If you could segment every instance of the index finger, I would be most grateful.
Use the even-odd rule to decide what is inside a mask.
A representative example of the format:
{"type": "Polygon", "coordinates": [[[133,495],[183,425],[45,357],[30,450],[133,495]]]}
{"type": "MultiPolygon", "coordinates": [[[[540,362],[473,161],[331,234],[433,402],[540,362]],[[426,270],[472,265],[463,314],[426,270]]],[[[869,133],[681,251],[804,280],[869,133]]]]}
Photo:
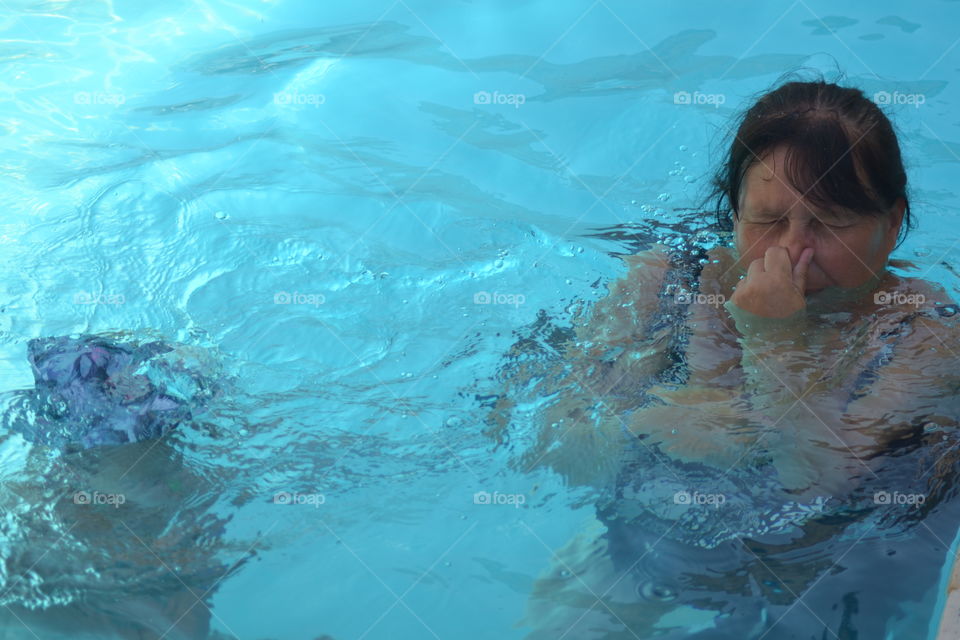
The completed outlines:
{"type": "Polygon", "coordinates": [[[777,272],[789,279],[793,278],[793,267],[787,249],[781,246],[775,245],[767,248],[764,257],[764,270],[768,272],[777,272]]]}

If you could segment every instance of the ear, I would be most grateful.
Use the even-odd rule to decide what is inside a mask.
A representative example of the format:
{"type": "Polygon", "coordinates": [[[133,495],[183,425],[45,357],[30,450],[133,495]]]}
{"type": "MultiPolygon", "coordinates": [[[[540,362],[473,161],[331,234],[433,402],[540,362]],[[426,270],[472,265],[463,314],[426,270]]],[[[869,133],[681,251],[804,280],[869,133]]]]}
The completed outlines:
{"type": "Polygon", "coordinates": [[[903,220],[903,217],[905,212],[906,202],[904,198],[901,197],[896,199],[892,207],[888,210],[889,220],[889,225],[885,231],[885,244],[889,247],[888,252],[892,252],[897,240],[903,220]]]}
{"type": "Polygon", "coordinates": [[[898,234],[903,221],[906,206],[906,202],[904,198],[900,197],[895,202],[890,211],[891,216],[890,221],[891,230],[895,237],[898,234]]]}

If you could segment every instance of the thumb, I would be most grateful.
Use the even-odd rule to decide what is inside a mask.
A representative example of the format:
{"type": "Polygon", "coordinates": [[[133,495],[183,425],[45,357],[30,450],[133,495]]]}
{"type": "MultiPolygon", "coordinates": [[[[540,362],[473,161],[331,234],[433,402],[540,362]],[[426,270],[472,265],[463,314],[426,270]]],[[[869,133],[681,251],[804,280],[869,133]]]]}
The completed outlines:
{"type": "Polygon", "coordinates": [[[812,248],[808,247],[803,250],[797,263],[793,270],[793,281],[800,291],[804,293],[809,264],[812,260],[814,253],[812,248]]]}

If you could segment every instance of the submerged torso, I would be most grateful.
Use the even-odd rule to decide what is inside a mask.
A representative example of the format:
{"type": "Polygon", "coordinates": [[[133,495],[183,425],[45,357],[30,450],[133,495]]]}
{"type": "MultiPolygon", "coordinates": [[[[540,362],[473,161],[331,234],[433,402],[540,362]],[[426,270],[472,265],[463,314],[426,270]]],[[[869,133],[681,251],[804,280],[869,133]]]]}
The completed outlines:
{"type": "MultiPolygon", "coordinates": [[[[738,475],[747,482],[745,490],[763,485],[778,493],[787,512],[796,504],[816,504],[819,496],[848,494],[876,475],[877,459],[917,440],[924,432],[926,406],[918,399],[916,406],[901,406],[889,411],[874,394],[877,380],[905,361],[921,369],[929,359],[946,357],[941,353],[926,353],[917,347],[918,331],[924,331],[924,319],[948,317],[958,312],[954,305],[936,305],[932,296],[923,308],[876,305],[872,294],[842,306],[829,298],[811,303],[807,340],[811,353],[799,351],[779,370],[804,370],[811,385],[782,395],[786,402],[776,407],[763,406],[768,398],[750,387],[758,377],[744,375],[741,337],[724,304],[739,278],[731,251],[722,247],[674,261],[674,268],[666,273],[660,293],[660,314],[651,324],[652,330],[669,335],[665,349],[670,354],[668,367],[645,389],[643,403],[624,418],[627,435],[636,438],[642,450],[654,447],[656,461],[693,465],[726,491],[736,491],[730,480],[738,475]],[[688,303],[675,304],[678,295],[688,303]]],[[[886,272],[877,289],[890,293],[916,291],[921,285],[886,272]]],[[[635,468],[618,474],[617,492],[635,479],[635,468]]],[[[759,354],[760,375],[768,375],[771,386],[780,384],[775,373],[762,370],[763,353],[759,354]]]]}
{"type": "MultiPolygon", "coordinates": [[[[922,368],[926,359],[948,357],[943,353],[903,352],[897,345],[914,332],[923,330],[924,318],[936,319],[951,317],[957,313],[956,305],[921,280],[901,278],[885,270],[874,292],[852,298],[828,295],[808,298],[809,327],[804,338],[821,371],[816,388],[817,393],[832,393],[832,407],[842,413],[854,401],[870,394],[872,384],[892,362],[909,359],[911,365],[922,368]],[[922,305],[898,304],[876,304],[876,292],[898,299],[914,299],[918,294],[924,296],[922,305]]],[[[703,259],[695,255],[677,261],[679,271],[693,272],[693,277],[667,274],[660,296],[669,299],[686,283],[693,282],[702,303],[687,305],[680,318],[673,318],[675,336],[670,347],[674,361],[682,361],[685,375],[683,382],[687,387],[709,387],[715,390],[728,390],[732,396],[750,392],[741,365],[743,354],[738,329],[722,303],[729,299],[743,272],[735,267],[735,253],[727,247],[715,247],[703,259]]],[[[847,445],[863,444],[858,438],[847,445]]]]}
{"type": "MultiPolygon", "coordinates": [[[[604,543],[614,574],[635,585],[636,605],[621,618],[637,632],[656,629],[666,637],[693,637],[688,628],[675,636],[665,632],[677,610],[725,612],[710,623],[703,637],[755,637],[776,626],[778,632],[833,629],[835,633],[885,629],[885,618],[857,616],[857,601],[839,597],[854,584],[865,595],[875,587],[893,593],[891,586],[861,584],[866,577],[912,564],[866,525],[868,519],[902,528],[925,513],[910,505],[878,502],[877,495],[923,495],[931,505],[939,498],[929,487],[941,486],[926,472],[950,447],[925,425],[923,401],[871,418],[860,401],[875,392],[877,381],[905,362],[923,370],[924,363],[949,356],[921,349],[925,320],[955,315],[955,305],[936,306],[932,295],[923,309],[876,305],[872,296],[844,309],[811,305],[814,332],[809,337],[822,378],[811,396],[802,398],[818,415],[802,411],[804,403],[773,429],[750,428],[744,415],[753,400],[741,363],[743,354],[738,331],[724,306],[703,298],[678,312],[675,304],[651,325],[654,330],[672,333],[669,347],[673,372],[655,382],[650,395],[667,403],[662,407],[635,410],[630,428],[634,437],[614,486],[597,505],[597,519],[605,526],[604,543]],[[859,526],[864,530],[850,540],[863,550],[846,556],[844,577],[825,579],[819,589],[826,604],[812,604],[819,617],[805,622],[795,599],[839,563],[848,548],[834,549],[838,540],[859,526]],[[810,486],[802,491],[786,491],[779,473],[790,465],[816,467],[810,486]]],[[[730,296],[738,278],[730,251],[721,249],[675,262],[686,274],[667,273],[660,297],[670,299],[681,288],[707,296],[730,296]]],[[[885,292],[915,292],[923,285],[888,273],[879,286],[885,292]]],[[[915,574],[916,581],[931,585],[940,567],[928,561],[915,574]]],[[[932,394],[940,393],[936,380],[915,380],[932,394]]],[[[902,594],[882,605],[879,592],[872,597],[879,609],[890,608],[902,594]]],[[[914,587],[905,583],[899,588],[904,594],[914,587]]]]}
{"type": "MultiPolygon", "coordinates": [[[[627,260],[631,275],[615,282],[565,349],[557,369],[522,368],[502,396],[542,408],[536,415],[537,436],[522,469],[549,464],[571,484],[597,487],[595,517],[585,535],[561,551],[557,570],[538,580],[532,598],[540,637],[585,634],[598,638],[649,637],[680,640],[733,638],[888,637],[888,618],[903,617],[897,603],[921,598],[935,583],[947,549],[937,539],[947,540],[958,529],[953,497],[960,460],[954,428],[932,428],[926,421],[930,398],[944,398],[939,411],[945,416],[957,415],[936,374],[923,375],[929,366],[950,357],[948,351],[930,352],[932,322],[956,314],[955,306],[936,307],[932,291],[924,308],[874,304],[872,296],[844,308],[831,309],[811,303],[811,353],[800,353],[800,365],[825,374],[818,387],[782,421],[757,422],[760,401],[744,368],[742,338],[724,305],[739,280],[727,248],[676,253],[661,284],[647,267],[660,261],[627,260]],[[877,495],[925,496],[923,506],[879,501],[877,495]],[[901,396],[917,393],[911,402],[884,396],[892,378],[901,396]],[[692,303],[689,294],[724,296],[692,303]],[[611,475],[604,460],[617,460],[611,475]],[[687,304],[677,304],[676,294],[686,295],[687,304]],[[904,430],[904,438],[884,437],[904,430]]],[[[923,283],[888,275],[878,285],[888,292],[922,291],[923,283]]],[[[513,426],[521,444],[528,423],[503,413],[503,423],[513,426]]]]}

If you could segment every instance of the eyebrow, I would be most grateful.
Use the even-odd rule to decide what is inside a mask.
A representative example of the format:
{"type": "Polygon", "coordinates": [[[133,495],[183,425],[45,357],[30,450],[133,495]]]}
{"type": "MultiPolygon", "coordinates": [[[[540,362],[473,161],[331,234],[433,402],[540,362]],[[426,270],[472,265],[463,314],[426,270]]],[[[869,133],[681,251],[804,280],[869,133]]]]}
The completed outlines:
{"type": "MultiPolygon", "coordinates": [[[[844,212],[832,210],[819,210],[813,212],[813,215],[818,218],[852,219],[855,217],[848,212],[844,212]]],[[[767,209],[753,212],[754,215],[758,217],[781,217],[786,214],[783,212],[778,212],[767,209]]]]}

